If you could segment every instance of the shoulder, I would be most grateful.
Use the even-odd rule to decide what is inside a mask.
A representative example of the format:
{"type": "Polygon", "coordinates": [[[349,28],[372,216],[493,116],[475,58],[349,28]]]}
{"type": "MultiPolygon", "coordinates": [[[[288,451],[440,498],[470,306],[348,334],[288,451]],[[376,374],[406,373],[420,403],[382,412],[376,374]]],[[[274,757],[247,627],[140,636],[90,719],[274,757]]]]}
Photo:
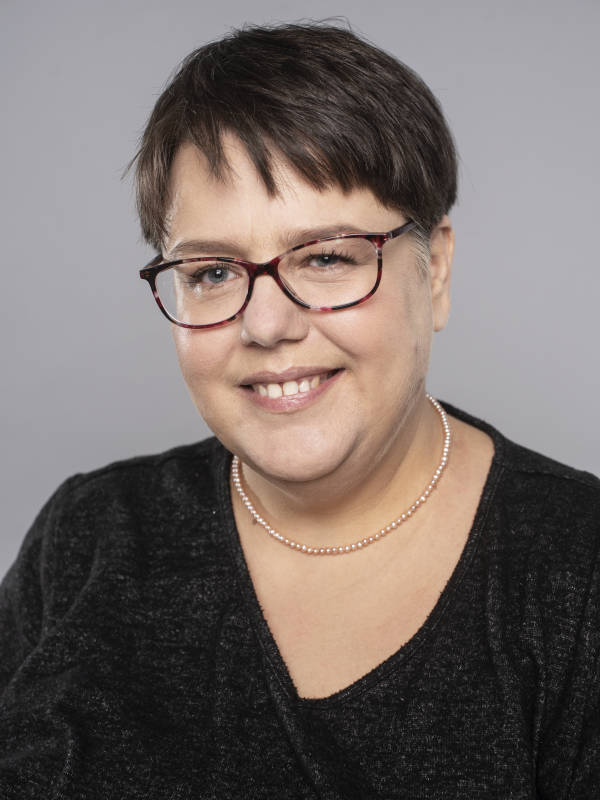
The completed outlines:
{"type": "Polygon", "coordinates": [[[480,504],[478,518],[480,526],[480,546],[488,579],[495,586],[503,608],[519,606],[518,618],[522,619],[526,609],[534,609],[563,643],[573,638],[581,621],[600,617],[600,480],[589,473],[577,470],[508,440],[491,426],[448,406],[450,413],[488,433],[494,442],[495,452],[480,504]]]}
{"type": "Polygon", "coordinates": [[[64,532],[71,529],[109,533],[123,528],[126,523],[151,519],[158,521],[171,515],[178,519],[191,506],[196,515],[205,507],[213,506],[220,484],[219,475],[227,459],[227,452],[214,437],[196,444],[175,448],[160,454],[138,457],[113,463],[101,469],[71,477],[61,486],[50,500],[41,515],[46,528],[57,528],[64,532]]]}
{"type": "Polygon", "coordinates": [[[82,614],[90,626],[111,614],[120,619],[121,610],[134,608],[136,598],[141,601],[136,613],[143,614],[162,605],[183,615],[189,597],[217,596],[214,584],[222,584],[227,593],[229,566],[222,550],[223,499],[228,489],[229,454],[215,438],[200,443],[159,454],[117,462],[97,471],[73,476],[60,487],[43,508],[26,537],[16,561],[0,586],[0,643],[5,663],[0,666],[0,691],[4,681],[49,632],[82,614]],[[189,585],[195,586],[190,596],[189,585]]]}
{"type": "Polygon", "coordinates": [[[590,582],[599,569],[600,545],[600,480],[591,474],[577,470],[505,439],[497,444],[496,465],[498,476],[494,513],[498,532],[504,535],[513,557],[520,552],[527,556],[528,573],[537,573],[540,582],[551,588],[556,598],[561,597],[566,603],[573,592],[587,595],[590,582]]]}
{"type": "Polygon", "coordinates": [[[212,437],[199,443],[175,448],[159,454],[137,457],[112,463],[103,468],[88,473],[76,475],[69,479],[59,491],[63,503],[67,498],[76,503],[81,497],[88,500],[105,495],[112,497],[127,496],[129,502],[147,502],[153,499],[157,490],[176,489],[179,481],[192,479],[195,486],[202,494],[210,493],[214,486],[214,474],[227,452],[216,438],[212,437]]]}
{"type": "Polygon", "coordinates": [[[447,404],[443,405],[450,414],[488,434],[493,441],[495,452],[492,465],[500,480],[501,491],[509,507],[518,501],[521,513],[531,509],[538,515],[543,508],[558,510],[563,514],[581,512],[585,516],[594,517],[599,525],[600,519],[597,514],[600,509],[600,480],[590,473],[576,469],[510,441],[491,425],[447,404]]]}
{"type": "Polygon", "coordinates": [[[600,569],[600,480],[589,473],[575,469],[510,441],[490,425],[447,405],[449,413],[484,431],[493,439],[495,452],[481,501],[479,518],[485,532],[484,540],[497,566],[514,577],[508,583],[519,581],[521,585],[536,583],[547,597],[566,602],[577,592],[582,603],[600,569]]]}
{"type": "Polygon", "coordinates": [[[46,538],[55,543],[62,541],[70,548],[78,538],[89,547],[102,540],[123,544],[137,531],[144,530],[145,535],[156,535],[165,528],[182,522],[187,518],[194,519],[197,525],[217,504],[217,497],[226,483],[228,452],[214,437],[199,443],[176,448],[160,454],[138,457],[113,463],[101,469],[85,474],[75,475],[64,483],[50,500],[41,515],[46,538]]]}
{"type": "Polygon", "coordinates": [[[170,560],[187,559],[192,549],[200,558],[214,549],[214,532],[219,519],[220,497],[228,488],[227,480],[228,452],[214,437],[200,443],[173,449],[164,453],[116,462],[96,471],[71,477],[53,495],[39,514],[24,542],[16,563],[5,581],[7,590],[14,581],[38,582],[46,596],[44,605],[62,607],[81,591],[92,575],[109,574],[127,576],[139,569],[140,563],[167,564],[170,560]]]}
{"type": "Polygon", "coordinates": [[[505,563],[519,565],[522,585],[530,588],[532,596],[536,596],[558,632],[565,625],[570,637],[575,634],[574,622],[590,613],[590,602],[595,609],[594,614],[600,613],[600,598],[595,588],[600,580],[600,480],[589,473],[575,469],[505,439],[498,454],[498,464],[501,468],[495,514],[497,535],[506,537],[505,563]]]}

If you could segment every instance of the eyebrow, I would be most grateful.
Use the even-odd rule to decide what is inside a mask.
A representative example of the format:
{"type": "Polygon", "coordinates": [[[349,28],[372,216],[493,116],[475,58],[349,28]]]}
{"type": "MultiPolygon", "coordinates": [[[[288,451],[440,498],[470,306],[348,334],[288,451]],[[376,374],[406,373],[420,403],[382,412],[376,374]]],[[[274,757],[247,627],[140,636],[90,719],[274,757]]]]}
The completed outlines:
{"type": "MultiPolygon", "coordinates": [[[[227,239],[192,239],[178,242],[164,257],[169,261],[201,254],[210,255],[219,255],[233,257],[245,260],[246,252],[239,242],[227,239]]],[[[362,226],[346,223],[335,224],[326,227],[291,230],[285,231],[281,241],[289,243],[282,252],[286,251],[294,246],[318,239],[324,239],[347,233],[368,233],[375,232],[367,230],[362,226]]],[[[272,257],[280,254],[276,253],[272,257]]]]}

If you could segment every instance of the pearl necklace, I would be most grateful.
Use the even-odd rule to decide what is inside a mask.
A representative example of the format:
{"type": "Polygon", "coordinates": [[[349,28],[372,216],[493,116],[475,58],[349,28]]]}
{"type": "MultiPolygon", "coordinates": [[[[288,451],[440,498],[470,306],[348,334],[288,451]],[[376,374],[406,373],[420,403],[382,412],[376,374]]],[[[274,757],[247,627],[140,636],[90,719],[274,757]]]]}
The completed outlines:
{"type": "Polygon", "coordinates": [[[440,415],[445,437],[441,461],[431,480],[428,487],[409,509],[393,522],[372,536],[347,546],[326,548],[313,548],[285,538],[269,525],[256,511],[242,486],[240,474],[240,459],[235,455],[232,462],[232,477],[234,485],[244,504],[256,522],[262,526],[275,539],[285,545],[306,554],[317,555],[338,555],[360,550],[373,543],[380,540],[410,518],[425,502],[435,488],[448,462],[451,440],[451,429],[445,413],[439,402],[428,394],[426,396],[440,415]]]}

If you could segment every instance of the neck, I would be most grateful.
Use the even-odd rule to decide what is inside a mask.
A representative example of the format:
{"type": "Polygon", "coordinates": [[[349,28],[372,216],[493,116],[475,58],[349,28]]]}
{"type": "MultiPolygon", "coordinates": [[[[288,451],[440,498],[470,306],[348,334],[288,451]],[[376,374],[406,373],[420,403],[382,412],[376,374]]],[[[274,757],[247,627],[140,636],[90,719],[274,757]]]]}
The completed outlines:
{"type": "MultiPolygon", "coordinates": [[[[316,481],[288,482],[275,480],[244,465],[240,469],[240,478],[250,504],[269,527],[290,541],[299,541],[311,548],[329,548],[369,539],[388,527],[404,513],[415,513],[412,509],[432,484],[432,478],[441,461],[444,433],[439,414],[423,394],[411,412],[406,416],[396,436],[384,447],[378,447],[375,452],[355,452],[330,474],[316,481]]],[[[233,497],[244,519],[251,520],[249,511],[235,490],[233,497]]],[[[265,535],[264,529],[256,527],[256,535],[265,535]]]]}

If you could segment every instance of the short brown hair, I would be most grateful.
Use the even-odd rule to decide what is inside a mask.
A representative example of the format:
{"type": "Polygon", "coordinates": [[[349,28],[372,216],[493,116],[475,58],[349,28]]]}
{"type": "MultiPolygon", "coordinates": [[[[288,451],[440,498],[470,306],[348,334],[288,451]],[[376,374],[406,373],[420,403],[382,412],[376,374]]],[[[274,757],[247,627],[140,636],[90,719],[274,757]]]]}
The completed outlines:
{"type": "Polygon", "coordinates": [[[158,99],[141,136],[139,149],[128,169],[134,167],[137,204],[144,239],[161,252],[167,231],[166,219],[169,207],[168,180],[173,157],[182,143],[191,141],[204,154],[214,177],[222,178],[228,168],[223,149],[223,133],[232,132],[243,142],[270,195],[278,194],[273,161],[283,158],[304,179],[319,190],[335,186],[346,192],[358,187],[370,189],[384,206],[397,209],[416,222],[426,237],[455,202],[457,187],[457,153],[439,103],[419,76],[401,62],[362,39],[350,30],[322,22],[242,27],[186,56],[158,99]]]}

